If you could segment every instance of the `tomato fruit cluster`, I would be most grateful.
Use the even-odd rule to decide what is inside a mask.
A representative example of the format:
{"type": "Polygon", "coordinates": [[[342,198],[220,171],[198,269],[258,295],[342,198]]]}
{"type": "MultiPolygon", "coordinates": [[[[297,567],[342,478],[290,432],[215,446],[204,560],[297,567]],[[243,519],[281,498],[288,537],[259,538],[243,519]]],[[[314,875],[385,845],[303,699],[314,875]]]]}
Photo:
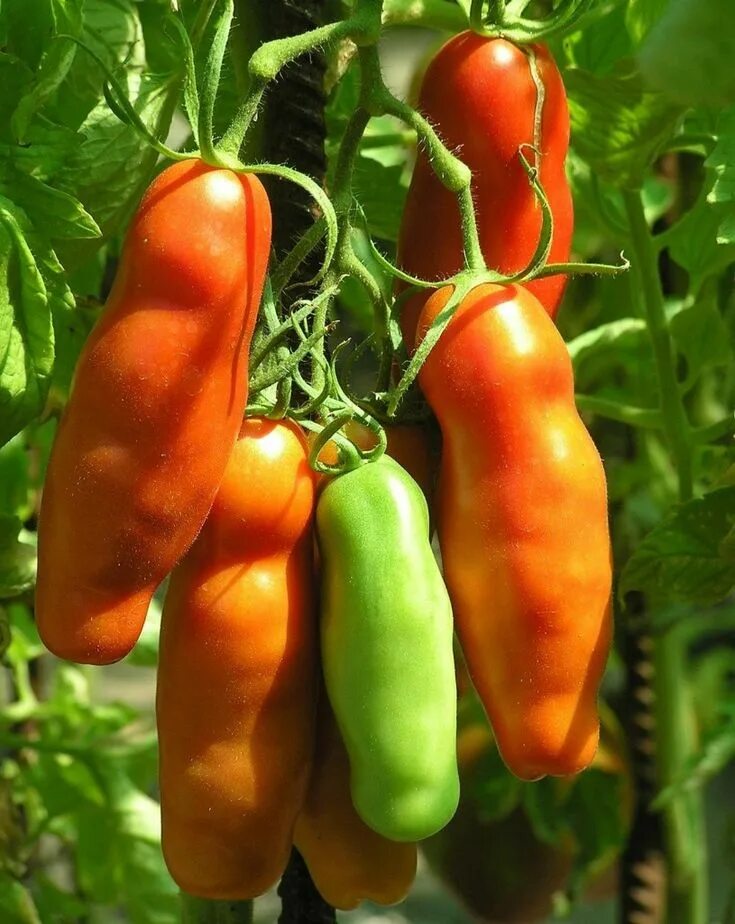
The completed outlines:
{"type": "MultiPolygon", "coordinates": [[[[453,819],[459,800],[454,630],[505,762],[522,779],[574,774],[591,763],[598,743],[597,691],[610,641],[610,556],[603,465],[575,408],[570,359],[553,320],[564,286],[563,276],[517,285],[478,285],[464,298],[420,371],[419,383],[442,431],[440,473],[435,486],[425,434],[419,428],[397,427],[388,432],[388,455],[321,480],[309,466],[309,445],[298,423],[245,416],[249,347],[267,271],[271,229],[269,202],[257,178],[187,160],[163,171],[146,193],[130,228],[107,310],[85,346],[52,453],[40,517],[37,617],[42,640],[58,656],[96,665],[116,661],[132,650],[156,586],[171,573],[163,613],[157,695],[163,852],[172,876],[185,891],[202,898],[249,899],[276,883],[295,842],[323,895],[338,908],[351,908],[366,898],[390,904],[406,895],[416,870],[416,843],[437,834],[453,819]],[[428,497],[436,519],[444,573],[433,555],[428,497]]],[[[467,34],[444,45],[427,72],[419,103],[450,146],[458,147],[473,172],[482,250],[488,262],[507,272],[520,271],[533,255],[541,226],[540,208],[517,156],[522,145],[536,145],[553,218],[552,260],[568,258],[573,210],[564,174],[568,118],[561,79],[547,50],[467,34]]],[[[403,221],[399,257],[409,271],[439,281],[462,267],[457,205],[419,157],[403,221]]],[[[408,349],[416,349],[451,297],[451,286],[413,297],[402,319],[408,349]]]]}

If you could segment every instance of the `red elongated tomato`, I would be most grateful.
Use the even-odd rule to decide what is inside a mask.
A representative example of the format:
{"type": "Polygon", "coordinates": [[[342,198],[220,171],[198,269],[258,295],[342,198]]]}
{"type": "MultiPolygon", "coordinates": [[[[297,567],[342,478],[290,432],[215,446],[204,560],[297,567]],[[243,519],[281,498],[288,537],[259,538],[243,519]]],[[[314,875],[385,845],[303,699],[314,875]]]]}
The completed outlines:
{"type": "MultiPolygon", "coordinates": [[[[468,670],[490,718],[501,754],[511,770],[523,779],[572,774],[589,765],[597,747],[599,728],[596,698],[610,642],[611,561],[605,475],[599,455],[575,408],[572,368],[565,344],[538,300],[523,288],[482,285],[467,294],[421,369],[419,381],[442,429],[443,449],[438,492],[438,529],[446,581],[468,670]]],[[[419,341],[450,297],[450,288],[443,288],[428,300],[419,319],[419,341]]]]}
{"type": "Polygon", "coordinates": [[[75,661],[99,665],[125,657],[139,636],[153,591],[195,540],[212,503],[240,427],[247,398],[248,349],[259,306],[270,248],[271,218],[266,193],[257,178],[207,166],[193,159],[170,166],[149,186],[128,231],[116,280],[102,317],[85,344],[76,371],[71,397],[61,420],[49,464],[40,513],[36,616],[42,640],[55,655],[75,661]]]}
{"type": "MultiPolygon", "coordinates": [[[[537,134],[540,152],[540,180],[548,198],[555,223],[549,262],[568,262],[573,228],[573,203],[564,167],[569,141],[569,117],[565,91],[560,73],[547,47],[536,44],[525,50],[504,39],[483,37],[466,31],[448,41],[429,64],[420,89],[419,108],[437,130],[443,141],[473,172],[472,188],[482,251],[489,267],[508,274],[522,270],[529,263],[540,237],[542,212],[518,155],[520,146],[533,144],[537,134]],[[543,95],[538,132],[534,130],[539,92],[529,61],[529,52],[535,55],[543,95]]],[[[420,150],[407,198],[399,239],[399,265],[413,275],[432,280],[445,279],[463,268],[463,248],[456,196],[444,187],[434,173],[425,152],[420,150]]],[[[557,313],[567,278],[560,275],[529,282],[527,286],[553,318],[557,313]]],[[[419,293],[406,307],[414,329],[417,312],[427,297],[419,293]]]]}

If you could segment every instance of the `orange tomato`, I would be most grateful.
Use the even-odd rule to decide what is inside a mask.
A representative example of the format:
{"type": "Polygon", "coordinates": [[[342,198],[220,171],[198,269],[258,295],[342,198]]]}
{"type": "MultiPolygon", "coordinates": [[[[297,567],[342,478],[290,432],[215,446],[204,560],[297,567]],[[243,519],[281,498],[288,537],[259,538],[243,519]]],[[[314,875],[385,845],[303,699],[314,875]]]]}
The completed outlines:
{"type": "Polygon", "coordinates": [[[314,503],[314,477],[307,460],[307,446],[299,428],[291,423],[253,419],[245,421],[208,519],[196,543],[171,578],[163,614],[157,694],[163,851],[170,873],[184,891],[203,898],[250,899],[266,891],[282,874],[290,853],[294,823],[305,796],[314,745],[316,646],[311,528],[314,503]]]}
{"type": "Polygon", "coordinates": [[[304,859],[317,889],[328,903],[341,910],[351,910],[361,902],[368,900],[384,905],[391,905],[403,899],[408,892],[415,877],[417,857],[416,845],[390,841],[375,832],[364,823],[355,810],[350,791],[350,768],[348,756],[325,693],[320,698],[317,740],[314,766],[309,790],[294,831],[294,843],[304,859]]]}

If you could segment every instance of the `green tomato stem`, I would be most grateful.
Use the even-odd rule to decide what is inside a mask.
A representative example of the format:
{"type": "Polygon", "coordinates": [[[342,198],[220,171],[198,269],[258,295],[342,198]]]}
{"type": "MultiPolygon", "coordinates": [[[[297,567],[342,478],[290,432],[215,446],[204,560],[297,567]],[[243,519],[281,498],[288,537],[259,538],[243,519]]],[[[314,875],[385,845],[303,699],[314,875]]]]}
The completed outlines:
{"type": "Polygon", "coordinates": [[[190,33],[190,38],[193,49],[196,49],[201,41],[213,11],[219,0],[205,0],[199,8],[196,19],[190,33]]]}
{"type": "Polygon", "coordinates": [[[700,444],[707,444],[715,442],[725,437],[735,435],[735,416],[731,415],[723,419],[712,424],[700,427],[695,429],[692,434],[695,443],[700,444]]]}
{"type": "Polygon", "coordinates": [[[199,899],[182,892],[181,897],[182,914],[181,919],[181,924],[253,924],[253,901],[223,901],[199,899]]]}
{"type": "Polygon", "coordinates": [[[470,22],[471,28],[475,31],[481,31],[484,26],[484,10],[485,0],[472,0],[470,11],[470,22]]]}
{"type": "Polygon", "coordinates": [[[464,11],[460,6],[450,4],[442,0],[385,0],[382,19],[385,26],[411,25],[440,31],[457,32],[467,28],[468,21],[464,11]]]}
{"type": "Polygon", "coordinates": [[[401,119],[416,131],[425,147],[427,155],[438,178],[445,187],[457,195],[461,218],[464,250],[468,268],[480,272],[487,268],[482,254],[471,192],[471,171],[464,163],[448,151],[429,122],[407,104],[394,97],[383,84],[374,95],[382,113],[389,114],[401,119]]]}
{"type": "Polygon", "coordinates": [[[278,76],[282,68],[299,56],[310,51],[336,43],[343,38],[353,37],[364,29],[364,23],[356,17],[347,20],[335,22],[296,36],[272,40],[260,46],[251,56],[248,67],[249,91],[247,95],[222,139],[220,146],[223,150],[233,153],[239,151],[249,128],[257,115],[267,84],[278,76]]]}
{"type": "Polygon", "coordinates": [[[576,394],[575,399],[579,411],[593,414],[638,428],[653,429],[662,429],[662,417],[658,410],[642,408],[618,403],[618,402],[598,397],[581,394],[576,394]]]}
{"type": "Polygon", "coordinates": [[[632,244],[636,258],[634,265],[635,275],[639,277],[632,284],[633,297],[646,321],[653,350],[660,393],[660,402],[666,435],[677,469],[679,484],[679,501],[688,501],[693,495],[693,480],[690,430],[677,379],[674,353],[667,322],[654,242],[646,220],[640,192],[627,190],[622,193],[629,224],[632,244]]]}
{"type": "Polygon", "coordinates": [[[502,26],[502,25],[506,18],[506,7],[505,0],[489,0],[486,21],[495,26],[502,26]]]}
{"type": "MultiPolygon", "coordinates": [[[[645,217],[640,191],[626,190],[623,195],[634,255],[631,293],[641,315],[645,318],[654,354],[660,393],[660,407],[664,431],[677,469],[680,501],[685,502],[693,496],[692,447],[691,433],[676,375],[675,358],[665,312],[655,244],[645,217]]],[[[676,625],[656,639],[654,653],[656,708],[656,740],[659,787],[664,788],[679,779],[697,746],[691,695],[687,683],[687,640],[676,625]]],[[[707,879],[705,830],[701,795],[694,791],[677,794],[663,809],[670,870],[668,884],[667,918],[670,924],[705,924],[707,916],[707,879]]]]}
{"type": "MultiPolygon", "coordinates": [[[[655,640],[653,661],[656,708],[656,752],[659,771],[659,789],[664,789],[679,780],[697,746],[691,691],[687,679],[687,637],[681,626],[673,626],[655,640]]],[[[707,924],[707,857],[706,834],[701,793],[697,791],[678,792],[663,808],[669,868],[667,906],[667,921],[671,924],[707,924]]]]}

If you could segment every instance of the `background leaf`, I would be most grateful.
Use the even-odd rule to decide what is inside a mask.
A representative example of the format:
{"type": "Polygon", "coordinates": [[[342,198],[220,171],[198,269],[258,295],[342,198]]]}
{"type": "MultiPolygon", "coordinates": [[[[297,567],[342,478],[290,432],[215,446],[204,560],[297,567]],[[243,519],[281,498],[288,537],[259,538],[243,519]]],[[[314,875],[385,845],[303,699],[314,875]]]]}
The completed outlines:
{"type": "Polygon", "coordinates": [[[664,100],[662,96],[645,88],[640,74],[629,61],[618,64],[613,72],[605,76],[598,76],[590,72],[575,68],[566,71],[565,80],[568,92],[574,144],[577,152],[603,179],[618,186],[637,189],[642,187],[645,173],[671,135],[683,109],[664,100]]]}
{"type": "Polygon", "coordinates": [[[0,446],[42,412],[48,392],[53,364],[53,325],[47,289],[36,257],[20,225],[24,220],[11,203],[0,198],[0,446]]]}
{"type": "Polygon", "coordinates": [[[666,9],[651,29],[638,55],[641,71],[647,84],[673,103],[681,105],[725,105],[735,102],[735,68],[731,65],[735,57],[735,5],[729,0],[670,0],[666,9]]]}
{"type": "Polygon", "coordinates": [[[632,590],[641,590],[657,600],[680,601],[703,605],[712,604],[724,598],[735,584],[735,563],[721,554],[720,545],[735,523],[735,487],[728,486],[674,508],[649,534],[630,557],[621,576],[619,592],[624,594],[632,590]]]}

